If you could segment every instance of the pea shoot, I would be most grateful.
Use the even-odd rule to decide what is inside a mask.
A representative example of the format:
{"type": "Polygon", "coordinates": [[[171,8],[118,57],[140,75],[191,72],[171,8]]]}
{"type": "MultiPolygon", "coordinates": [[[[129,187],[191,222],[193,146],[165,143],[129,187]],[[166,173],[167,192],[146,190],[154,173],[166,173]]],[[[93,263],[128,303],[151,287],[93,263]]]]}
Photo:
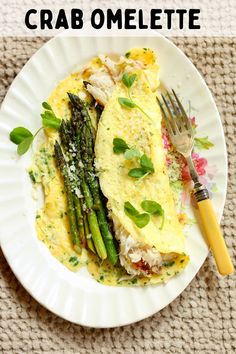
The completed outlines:
{"type": "Polygon", "coordinates": [[[52,108],[47,102],[43,102],[42,105],[45,110],[41,115],[42,121],[42,127],[41,127],[37,130],[35,134],[32,134],[32,132],[26,128],[22,127],[17,127],[12,130],[9,136],[10,140],[15,144],[17,145],[17,152],[20,156],[26,153],[29,149],[38,133],[44,128],[51,128],[57,130],[59,130],[61,123],[61,119],[57,118],[52,108]]]}
{"type": "Polygon", "coordinates": [[[129,75],[128,73],[124,73],[122,77],[122,81],[125,86],[127,87],[128,97],[119,97],[118,100],[121,106],[128,108],[136,108],[149,118],[151,120],[153,119],[132,99],[131,94],[131,88],[136,80],[137,80],[137,75],[135,74],[129,75]]]}
{"type": "Polygon", "coordinates": [[[126,142],[123,139],[119,138],[114,138],[113,141],[113,152],[117,154],[119,154],[123,153],[125,158],[125,159],[130,160],[134,158],[138,158],[139,163],[139,167],[134,168],[130,170],[129,169],[128,176],[138,179],[143,178],[150,174],[154,172],[154,167],[152,162],[150,158],[145,154],[141,154],[139,150],[134,147],[130,148],[126,142]]]}
{"type": "Polygon", "coordinates": [[[124,211],[127,216],[134,222],[137,227],[142,228],[146,226],[149,223],[151,216],[160,216],[161,218],[161,224],[158,230],[162,230],[164,225],[164,221],[165,215],[164,210],[160,204],[155,201],[151,200],[144,200],[141,202],[141,206],[145,213],[141,213],[128,201],[127,200],[124,204],[124,211]]]}

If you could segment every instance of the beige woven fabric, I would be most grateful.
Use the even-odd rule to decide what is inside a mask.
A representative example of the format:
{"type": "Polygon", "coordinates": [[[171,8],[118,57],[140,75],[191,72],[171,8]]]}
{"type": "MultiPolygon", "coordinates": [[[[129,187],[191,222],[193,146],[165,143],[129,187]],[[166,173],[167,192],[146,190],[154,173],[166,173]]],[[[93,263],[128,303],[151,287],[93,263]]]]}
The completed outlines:
{"type": "MultiPolygon", "coordinates": [[[[4,353],[78,353],[82,354],[99,353],[109,354],[114,353],[138,354],[143,352],[164,354],[201,353],[231,354],[236,352],[236,303],[235,276],[221,278],[217,273],[213,260],[210,255],[196,277],[182,294],[166,308],[152,317],[135,324],[121,328],[101,330],[88,329],[68,322],[59,318],[43,308],[27,293],[14,276],[0,251],[0,352],[4,353]]],[[[236,250],[234,232],[236,221],[235,171],[236,167],[235,145],[236,85],[236,39],[199,39],[182,38],[173,40],[191,59],[203,75],[213,94],[220,111],[226,137],[229,159],[229,179],[227,199],[222,224],[227,243],[235,262],[236,250]]],[[[25,62],[46,40],[37,38],[19,39],[1,39],[0,46],[0,75],[1,79],[0,98],[3,98],[10,84],[25,62]]]]}

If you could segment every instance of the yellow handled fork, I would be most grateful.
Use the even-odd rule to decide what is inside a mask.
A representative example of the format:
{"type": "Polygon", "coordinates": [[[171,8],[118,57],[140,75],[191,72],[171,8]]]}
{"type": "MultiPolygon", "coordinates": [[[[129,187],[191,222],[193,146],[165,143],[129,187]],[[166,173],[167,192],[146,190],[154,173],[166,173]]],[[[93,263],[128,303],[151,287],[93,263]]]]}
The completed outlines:
{"type": "Polygon", "coordinates": [[[209,194],[207,188],[199,182],[199,177],[194,166],[192,159],[192,153],[194,142],[194,134],[191,123],[179,99],[174,90],[173,89],[171,95],[167,90],[166,97],[162,94],[163,103],[157,98],[159,104],[172,142],[176,150],[184,156],[187,162],[194,185],[193,192],[198,205],[200,215],[204,231],[210,247],[213,253],[219,273],[223,275],[228,275],[233,273],[234,269],[219,225],[211,202],[209,198],[209,194]]]}

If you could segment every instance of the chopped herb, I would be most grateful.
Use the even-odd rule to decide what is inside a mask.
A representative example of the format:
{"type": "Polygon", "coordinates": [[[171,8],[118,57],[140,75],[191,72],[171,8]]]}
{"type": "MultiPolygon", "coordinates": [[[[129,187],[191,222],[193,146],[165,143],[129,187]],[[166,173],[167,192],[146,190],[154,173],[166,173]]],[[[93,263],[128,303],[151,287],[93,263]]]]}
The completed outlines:
{"type": "Polygon", "coordinates": [[[133,284],[136,284],[137,282],[137,278],[135,278],[131,280],[132,285],[133,284]]]}
{"type": "Polygon", "coordinates": [[[126,52],[125,55],[126,58],[130,58],[129,57],[131,53],[130,52],[126,52]]]}
{"type": "Polygon", "coordinates": [[[104,276],[102,274],[100,277],[101,282],[102,281],[104,280],[104,276]]]}
{"type": "Polygon", "coordinates": [[[123,139],[119,138],[114,138],[113,141],[113,152],[117,154],[125,153],[126,150],[130,148],[129,147],[125,141],[123,139]]]}
{"type": "Polygon", "coordinates": [[[36,179],[34,174],[32,170],[31,170],[28,172],[30,179],[31,177],[31,181],[35,184],[36,183],[36,179]]]}
{"type": "Polygon", "coordinates": [[[76,256],[72,256],[74,257],[70,257],[69,262],[72,263],[76,262],[78,260],[76,256]]]}
{"type": "Polygon", "coordinates": [[[42,218],[41,217],[38,213],[36,216],[36,219],[42,218]]]}
{"type": "Polygon", "coordinates": [[[163,266],[166,267],[170,267],[174,265],[175,263],[175,261],[165,261],[167,262],[163,262],[163,266]]]}
{"type": "Polygon", "coordinates": [[[171,274],[169,272],[165,273],[169,276],[171,276],[171,274]]]}
{"type": "Polygon", "coordinates": [[[183,263],[184,261],[184,259],[182,259],[181,258],[180,263],[183,263]]]}

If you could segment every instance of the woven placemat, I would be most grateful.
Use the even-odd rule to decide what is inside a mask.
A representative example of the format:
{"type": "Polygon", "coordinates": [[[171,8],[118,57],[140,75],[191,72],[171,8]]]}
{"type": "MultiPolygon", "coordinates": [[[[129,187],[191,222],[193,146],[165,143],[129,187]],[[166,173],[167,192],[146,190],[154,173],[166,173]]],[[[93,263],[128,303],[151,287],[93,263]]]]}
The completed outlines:
{"type": "MultiPolygon", "coordinates": [[[[162,354],[203,353],[236,353],[236,303],[235,276],[222,278],[217,273],[213,259],[210,255],[196,277],[182,294],[167,307],[152,317],[135,324],[120,328],[100,330],[90,329],[69,323],[46,310],[33,299],[22,287],[13,274],[0,250],[0,353],[79,353],[83,354],[100,353],[110,354],[115,353],[158,353],[162,354]]],[[[235,142],[236,88],[236,40],[231,38],[216,39],[210,38],[177,38],[173,40],[187,55],[197,67],[204,77],[214,96],[223,122],[227,145],[229,161],[229,180],[227,197],[222,224],[227,244],[235,262],[236,248],[234,233],[236,218],[235,172],[236,168],[235,142]]],[[[46,40],[41,38],[18,39],[14,38],[0,39],[0,76],[1,80],[0,93],[0,99],[2,100],[11,82],[27,60],[46,40]]]]}

